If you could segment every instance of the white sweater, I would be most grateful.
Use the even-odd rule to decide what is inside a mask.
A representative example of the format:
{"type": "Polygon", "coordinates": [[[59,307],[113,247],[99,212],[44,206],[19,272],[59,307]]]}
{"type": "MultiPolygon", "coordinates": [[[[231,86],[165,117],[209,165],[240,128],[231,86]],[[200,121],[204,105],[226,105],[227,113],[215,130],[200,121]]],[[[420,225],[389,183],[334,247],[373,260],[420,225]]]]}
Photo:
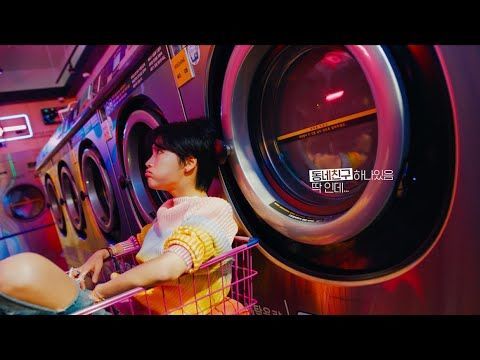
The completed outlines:
{"type": "MultiPolygon", "coordinates": [[[[238,228],[233,215],[233,211],[230,204],[222,198],[214,197],[185,196],[170,199],[163,204],[157,211],[157,217],[152,226],[146,235],[141,248],[136,257],[142,262],[148,261],[162,254],[164,242],[177,227],[187,225],[197,227],[209,233],[215,240],[215,246],[222,253],[232,249],[232,242],[238,230],[238,228]]],[[[172,250],[183,258],[186,262],[188,267],[192,265],[188,253],[182,246],[174,245],[172,250]]]]}

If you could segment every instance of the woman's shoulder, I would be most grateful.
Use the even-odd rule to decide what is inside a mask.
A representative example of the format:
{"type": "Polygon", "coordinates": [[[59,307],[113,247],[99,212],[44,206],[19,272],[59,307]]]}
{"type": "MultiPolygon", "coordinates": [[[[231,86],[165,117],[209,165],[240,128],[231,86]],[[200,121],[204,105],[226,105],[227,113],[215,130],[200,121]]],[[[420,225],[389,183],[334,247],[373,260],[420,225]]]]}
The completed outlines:
{"type": "Polygon", "coordinates": [[[229,212],[233,210],[229,202],[222,198],[218,197],[197,197],[195,200],[195,204],[191,207],[191,211],[204,213],[215,212],[229,212]]]}
{"type": "Polygon", "coordinates": [[[206,203],[210,204],[214,206],[225,207],[231,208],[231,206],[229,202],[222,198],[218,197],[205,197],[201,198],[204,203],[206,203]]]}

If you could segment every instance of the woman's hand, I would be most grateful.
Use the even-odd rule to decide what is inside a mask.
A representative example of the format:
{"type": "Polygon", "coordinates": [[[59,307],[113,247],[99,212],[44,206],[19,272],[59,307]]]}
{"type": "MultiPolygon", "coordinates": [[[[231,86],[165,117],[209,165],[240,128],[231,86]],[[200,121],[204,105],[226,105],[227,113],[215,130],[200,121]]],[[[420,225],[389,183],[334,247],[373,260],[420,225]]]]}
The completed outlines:
{"type": "Polygon", "coordinates": [[[90,256],[88,260],[82,265],[76,269],[78,274],[76,278],[79,282],[81,289],[85,289],[85,281],[84,279],[87,274],[93,273],[92,278],[93,283],[95,284],[98,282],[98,278],[103,265],[104,260],[108,258],[109,254],[108,250],[104,249],[100,249],[90,256]]]}
{"type": "Polygon", "coordinates": [[[90,299],[94,301],[94,303],[96,303],[105,300],[105,299],[101,293],[100,290],[102,284],[99,284],[95,286],[95,287],[90,293],[89,295],[90,299]]]}

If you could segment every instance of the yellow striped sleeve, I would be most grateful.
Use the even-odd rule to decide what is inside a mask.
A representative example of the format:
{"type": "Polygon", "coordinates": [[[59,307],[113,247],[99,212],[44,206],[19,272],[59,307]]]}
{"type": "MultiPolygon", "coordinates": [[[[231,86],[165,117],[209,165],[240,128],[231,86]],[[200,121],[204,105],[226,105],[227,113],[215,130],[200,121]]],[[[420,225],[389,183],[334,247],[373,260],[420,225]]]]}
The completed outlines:
{"type": "Polygon", "coordinates": [[[215,256],[217,251],[215,248],[213,238],[208,233],[197,227],[191,226],[178,226],[165,241],[164,246],[164,251],[173,245],[179,245],[185,248],[189,253],[192,259],[193,264],[191,269],[189,271],[190,274],[198,269],[202,263],[215,256]]]}
{"type": "Polygon", "coordinates": [[[152,227],[153,223],[149,223],[141,228],[140,233],[139,232],[136,236],[137,240],[138,241],[140,245],[142,245],[144,240],[147,233],[150,229],[152,227]]]}

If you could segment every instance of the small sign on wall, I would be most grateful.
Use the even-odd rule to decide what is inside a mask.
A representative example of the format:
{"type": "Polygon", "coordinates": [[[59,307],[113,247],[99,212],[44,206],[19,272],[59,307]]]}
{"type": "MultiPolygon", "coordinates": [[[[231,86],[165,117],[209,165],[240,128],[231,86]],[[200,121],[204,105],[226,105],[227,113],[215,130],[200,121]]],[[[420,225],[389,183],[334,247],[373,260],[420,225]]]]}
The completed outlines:
{"type": "Polygon", "coordinates": [[[177,88],[179,88],[195,76],[193,68],[190,62],[186,52],[186,48],[184,48],[171,59],[171,65],[177,88]]]}

